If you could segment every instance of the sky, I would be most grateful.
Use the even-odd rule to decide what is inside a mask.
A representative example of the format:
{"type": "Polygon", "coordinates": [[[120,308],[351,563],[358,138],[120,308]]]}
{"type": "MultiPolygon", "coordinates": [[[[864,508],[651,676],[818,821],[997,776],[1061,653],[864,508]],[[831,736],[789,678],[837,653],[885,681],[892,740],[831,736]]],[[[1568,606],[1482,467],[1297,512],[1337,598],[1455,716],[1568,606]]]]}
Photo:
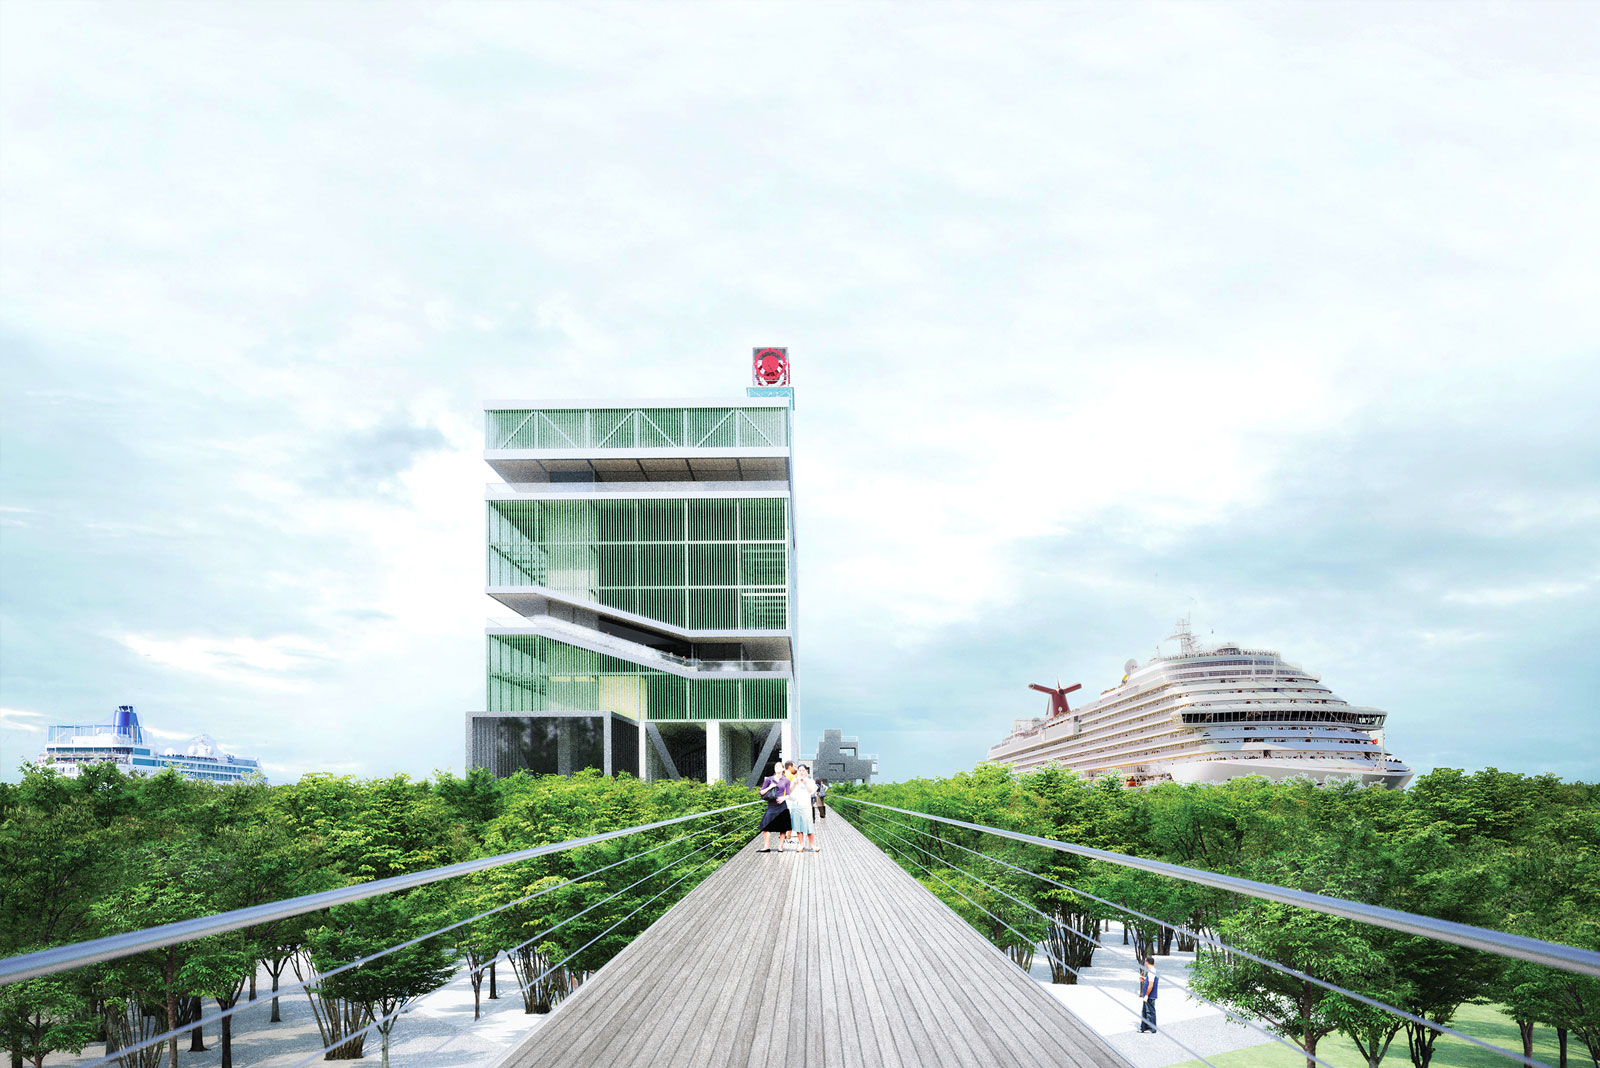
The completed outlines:
{"type": "Polygon", "coordinates": [[[128,703],[161,739],[207,732],[283,781],[312,770],[372,776],[463,769],[463,713],[484,707],[484,619],[508,614],[484,596],[484,399],[743,395],[751,346],[788,345],[794,363],[802,742],[843,727],[891,780],[970,769],[1018,718],[1044,713],[1031,681],[1110,687],[1189,615],[1201,638],[1277,649],[1351,702],[1389,710],[1388,746],[1414,767],[1498,768],[1600,781],[1600,8],[1583,3],[1451,4],[86,4],[9,1],[0,17],[0,773],[13,780],[53,723],[101,721],[128,703]]]}

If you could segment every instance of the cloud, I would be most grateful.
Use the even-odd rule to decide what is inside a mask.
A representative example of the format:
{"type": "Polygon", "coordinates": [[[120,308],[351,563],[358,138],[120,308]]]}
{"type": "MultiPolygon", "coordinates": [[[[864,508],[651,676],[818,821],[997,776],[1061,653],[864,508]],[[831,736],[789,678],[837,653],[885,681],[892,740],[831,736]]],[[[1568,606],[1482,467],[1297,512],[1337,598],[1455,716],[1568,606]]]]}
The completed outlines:
{"type": "Polygon", "coordinates": [[[284,690],[302,689],[307,683],[300,675],[323,666],[329,661],[329,650],[320,644],[297,636],[280,636],[267,639],[242,638],[222,639],[195,636],[173,639],[162,639],[134,634],[116,636],[128,649],[165,667],[222,680],[284,690]]]}
{"type": "MultiPolygon", "coordinates": [[[[0,666],[6,701],[82,720],[129,700],[155,721],[214,729],[283,768],[325,768],[328,753],[359,753],[363,772],[461,767],[460,713],[484,703],[483,482],[482,398],[738,395],[752,343],[788,343],[795,358],[800,602],[807,712],[860,734],[891,776],[970,766],[983,739],[908,732],[996,731],[1037,710],[1025,681],[1111,681],[1186,612],[1325,671],[1338,692],[1394,711],[1392,740],[1408,759],[1500,756],[1493,723],[1467,724],[1483,693],[1512,695],[1557,730],[1580,736],[1594,705],[1593,545],[1600,534],[1600,389],[1595,110],[1588,15],[1573,8],[1332,7],[944,5],[909,23],[893,7],[769,4],[677,10],[461,5],[429,9],[398,30],[364,8],[212,6],[179,19],[164,6],[16,7],[0,40],[1,357],[8,389],[0,462],[0,564],[7,579],[0,666]]],[[[1520,766],[1600,767],[1600,757],[1531,733],[1520,766]]]]}
{"type": "Polygon", "coordinates": [[[1467,605],[1506,606],[1517,605],[1535,601],[1571,598],[1587,592],[1594,588],[1595,579],[1575,582],[1540,581],[1514,586],[1455,591],[1445,595],[1445,601],[1467,605]]]}
{"type": "Polygon", "coordinates": [[[45,730],[47,717],[41,713],[20,709],[0,708],[0,729],[17,730],[42,734],[45,730]]]}

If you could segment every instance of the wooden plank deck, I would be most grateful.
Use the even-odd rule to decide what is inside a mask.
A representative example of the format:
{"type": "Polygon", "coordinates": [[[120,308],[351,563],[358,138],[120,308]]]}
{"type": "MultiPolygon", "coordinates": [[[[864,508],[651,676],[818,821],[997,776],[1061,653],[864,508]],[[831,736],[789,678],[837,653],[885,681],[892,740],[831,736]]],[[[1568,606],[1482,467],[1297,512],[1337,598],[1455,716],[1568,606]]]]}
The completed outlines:
{"type": "Polygon", "coordinates": [[[753,840],[570,996],[543,1026],[500,1062],[501,1068],[545,1068],[555,1066],[801,1068],[985,1068],[992,1064],[1078,1068],[1129,1068],[1126,1062],[1073,1015],[835,812],[819,824],[819,854],[761,853],[753,840]]]}

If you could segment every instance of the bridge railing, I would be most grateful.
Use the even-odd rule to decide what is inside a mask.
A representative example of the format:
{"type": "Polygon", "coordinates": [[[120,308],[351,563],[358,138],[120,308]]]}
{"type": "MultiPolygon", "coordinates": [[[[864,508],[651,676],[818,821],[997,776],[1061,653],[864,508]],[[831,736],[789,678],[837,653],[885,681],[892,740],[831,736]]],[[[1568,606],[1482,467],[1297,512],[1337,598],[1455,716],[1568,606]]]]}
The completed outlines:
{"type": "MultiPolygon", "coordinates": [[[[554,882],[541,878],[538,889],[373,952],[274,987],[273,999],[299,990],[314,991],[331,979],[414,946],[436,940],[489,917],[579,883],[600,884],[605,896],[544,927],[519,943],[501,946],[475,963],[457,959],[449,977],[424,994],[404,1000],[391,1011],[317,1049],[292,1067],[301,1068],[337,1050],[357,1049],[367,1036],[384,1028],[462,975],[475,979],[498,963],[515,963],[517,952],[545,943],[556,931],[636,890],[649,895],[560,960],[540,961],[539,974],[518,975],[518,994],[543,983],[642,912],[662,900],[698,876],[704,877],[752,837],[756,801],[730,806],[310,894],[271,903],[46,949],[0,959],[0,987],[88,966],[109,963],[150,951],[308,915],[611,841],[636,838],[649,845],[600,866],[554,882]],[[615,889],[602,876],[654,855],[649,872],[615,889]],[[687,825],[685,831],[649,844],[662,831],[687,825]]],[[[219,1023],[264,1004],[264,999],[245,1001],[116,1048],[80,1067],[94,1068],[116,1062],[127,1068],[138,1063],[133,1054],[177,1039],[199,1027],[219,1023]]],[[[458,1029],[432,1052],[437,1052],[467,1031],[458,1029]]]]}
{"type": "MultiPolygon", "coordinates": [[[[897,807],[836,793],[829,802],[846,802],[853,822],[876,844],[898,857],[903,866],[920,871],[1018,939],[1030,936],[939,874],[940,870],[959,874],[1052,925],[1065,926],[1069,936],[1102,950],[1113,950],[1099,939],[1004,888],[925,846],[930,841],[940,849],[952,847],[979,863],[992,864],[1117,913],[1178,934],[1213,951],[1236,956],[1388,1014],[1407,1024],[1452,1037],[1534,1068],[1549,1068],[1543,1062],[1252,952],[1183,925],[1176,924],[955,841],[929,828],[941,825],[1269,901],[1508,958],[1536,963],[1581,976],[1600,977],[1600,952],[1149,859],[897,807]]],[[[1250,1017],[1204,997],[1191,987],[1163,974],[1162,980],[1194,999],[1322,1068],[1336,1066],[1250,1017]]],[[[1039,945],[1054,967],[1080,978],[1082,970],[1073,967],[1045,941],[1039,945]]],[[[1213,1063],[1167,1030],[1160,1033],[1196,1060],[1215,1068],[1213,1063]]],[[[1095,986],[1121,1009],[1138,1017],[1141,1011],[1120,1001],[1102,987],[1095,986]]]]}

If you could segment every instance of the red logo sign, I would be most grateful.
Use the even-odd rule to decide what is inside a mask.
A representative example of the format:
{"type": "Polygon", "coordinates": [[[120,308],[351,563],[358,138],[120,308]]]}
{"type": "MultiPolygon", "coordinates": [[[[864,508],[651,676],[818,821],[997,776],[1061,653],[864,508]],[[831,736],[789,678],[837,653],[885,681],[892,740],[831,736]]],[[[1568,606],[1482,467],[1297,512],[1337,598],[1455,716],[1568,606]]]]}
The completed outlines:
{"type": "Polygon", "coordinates": [[[753,349],[753,383],[758,386],[785,386],[790,384],[790,366],[786,348],[769,347],[753,349]]]}

